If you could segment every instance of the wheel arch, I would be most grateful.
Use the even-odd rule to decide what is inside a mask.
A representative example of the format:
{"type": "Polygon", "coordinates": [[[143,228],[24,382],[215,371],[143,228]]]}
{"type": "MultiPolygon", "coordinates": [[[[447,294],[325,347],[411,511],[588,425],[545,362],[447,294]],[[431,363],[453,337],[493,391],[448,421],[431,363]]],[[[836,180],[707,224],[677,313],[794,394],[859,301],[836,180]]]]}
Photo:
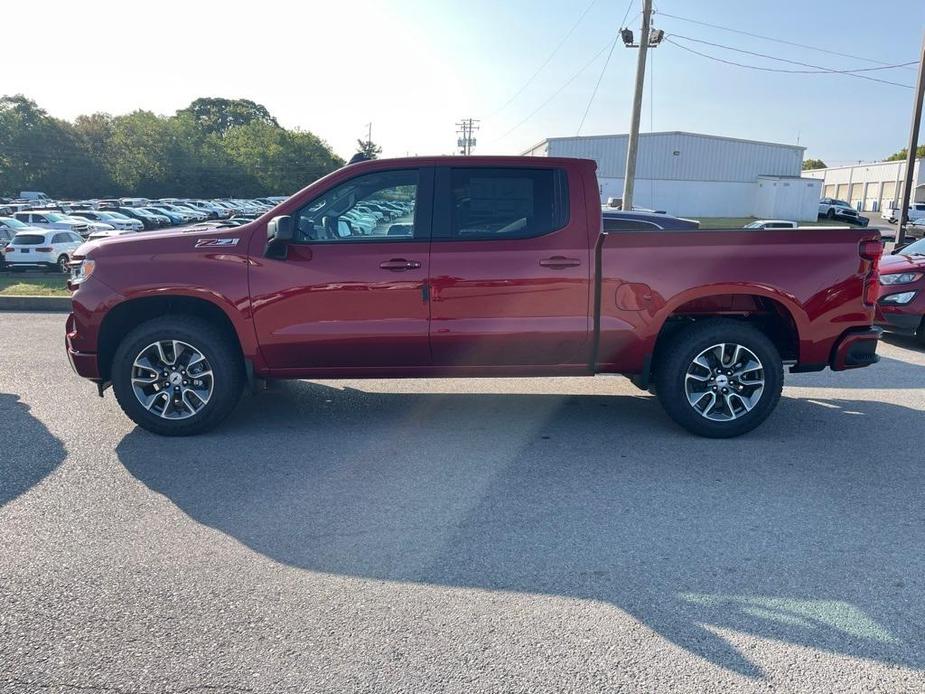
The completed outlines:
{"type": "Polygon", "coordinates": [[[808,322],[807,316],[794,299],[775,291],[760,287],[705,287],[677,298],[665,306],[661,314],[661,320],[646,371],[642,376],[640,385],[646,385],[650,382],[661,352],[679,330],[695,322],[720,317],[743,321],[756,327],[769,338],[785,361],[798,361],[800,354],[800,337],[808,322]]]}
{"type": "Polygon", "coordinates": [[[100,326],[97,357],[100,376],[105,381],[109,381],[113,357],[121,340],[129,331],[153,318],[171,314],[192,316],[207,321],[221,330],[232,340],[243,357],[248,354],[248,341],[245,334],[242,339],[241,329],[237,326],[227,310],[214,301],[198,296],[172,294],[170,295],[150,295],[131,298],[116,305],[108,311],[100,326]]]}

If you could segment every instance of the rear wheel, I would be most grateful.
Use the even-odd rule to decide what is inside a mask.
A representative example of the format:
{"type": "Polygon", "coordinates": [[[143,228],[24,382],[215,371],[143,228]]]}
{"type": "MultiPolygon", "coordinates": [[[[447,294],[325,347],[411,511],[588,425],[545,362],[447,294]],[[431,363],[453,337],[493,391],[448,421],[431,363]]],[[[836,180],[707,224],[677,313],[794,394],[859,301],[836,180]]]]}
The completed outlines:
{"type": "Polygon", "coordinates": [[[826,217],[830,220],[834,219],[835,217],[835,211],[833,208],[829,208],[826,214],[826,217]]]}
{"type": "Polygon", "coordinates": [[[671,344],[664,349],[655,374],[656,392],[663,407],[673,420],[693,433],[712,438],[724,438],[738,436],[755,428],[769,416],[779,401],[783,384],[783,367],[781,358],[772,342],[761,332],[749,325],[726,319],[708,319],[694,324],[676,335],[671,344]]]}
{"type": "Polygon", "coordinates": [[[58,259],[56,264],[57,266],[57,270],[63,274],[69,274],[70,270],[69,263],[69,259],[67,255],[62,254],[58,259]]]}
{"type": "Polygon", "coordinates": [[[140,426],[154,433],[170,436],[181,436],[201,433],[215,427],[230,414],[239,399],[245,379],[242,360],[236,344],[224,332],[213,325],[190,316],[166,316],[151,320],[135,328],[120,343],[113,360],[111,372],[114,393],[124,412],[140,426]]]}

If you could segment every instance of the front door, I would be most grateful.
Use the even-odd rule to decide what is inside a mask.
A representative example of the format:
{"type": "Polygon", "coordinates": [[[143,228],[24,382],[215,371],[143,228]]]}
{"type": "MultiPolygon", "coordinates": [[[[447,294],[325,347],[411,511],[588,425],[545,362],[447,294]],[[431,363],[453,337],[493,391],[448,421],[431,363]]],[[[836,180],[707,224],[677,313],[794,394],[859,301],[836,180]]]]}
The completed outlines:
{"type": "Polygon", "coordinates": [[[592,256],[588,222],[583,204],[569,205],[571,189],[575,200],[583,200],[580,179],[559,168],[500,167],[492,168],[462,166],[438,169],[431,260],[431,348],[435,366],[448,367],[586,365],[591,357],[592,256]]]}
{"type": "Polygon", "coordinates": [[[429,307],[427,285],[428,277],[433,170],[413,168],[370,173],[345,181],[306,204],[292,216],[296,234],[284,260],[257,258],[249,271],[255,324],[262,354],[270,368],[291,375],[326,368],[426,366],[430,364],[428,337],[429,307]]]}

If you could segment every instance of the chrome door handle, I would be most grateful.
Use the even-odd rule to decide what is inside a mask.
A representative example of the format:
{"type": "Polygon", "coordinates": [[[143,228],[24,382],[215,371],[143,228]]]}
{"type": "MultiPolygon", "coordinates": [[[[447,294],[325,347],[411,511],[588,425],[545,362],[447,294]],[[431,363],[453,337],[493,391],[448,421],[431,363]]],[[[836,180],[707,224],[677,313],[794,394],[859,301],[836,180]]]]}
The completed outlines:
{"type": "Polygon", "coordinates": [[[399,272],[414,269],[418,269],[421,267],[421,263],[417,261],[413,261],[401,258],[394,258],[380,263],[379,267],[382,269],[399,272]]]}
{"type": "Polygon", "coordinates": [[[554,269],[560,269],[579,266],[582,262],[578,259],[561,256],[554,256],[554,257],[543,259],[539,261],[539,264],[544,267],[548,267],[554,269]]]}

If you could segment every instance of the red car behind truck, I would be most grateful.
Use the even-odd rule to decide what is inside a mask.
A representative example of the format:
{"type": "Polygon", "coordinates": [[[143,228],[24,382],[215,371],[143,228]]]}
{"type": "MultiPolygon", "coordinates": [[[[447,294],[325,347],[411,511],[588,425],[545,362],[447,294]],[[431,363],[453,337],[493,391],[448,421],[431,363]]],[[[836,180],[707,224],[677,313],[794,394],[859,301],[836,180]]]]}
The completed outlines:
{"type": "Polygon", "coordinates": [[[509,157],[436,157],[371,161],[347,166],[310,185],[252,223],[237,228],[193,229],[131,235],[82,246],[74,258],[73,307],[66,329],[67,353],[77,373],[97,383],[101,395],[110,382],[121,407],[139,426],[164,435],[190,435],[214,427],[231,412],[249,378],[338,378],[628,375],[638,387],[654,391],[673,420],[699,435],[728,438],[753,429],[771,413],[780,398],[785,364],[792,371],[841,370],[874,364],[880,329],[873,326],[879,287],[877,264],[882,248],[877,231],[826,228],[794,231],[633,231],[604,233],[594,162],[587,160],[509,157]]]}

